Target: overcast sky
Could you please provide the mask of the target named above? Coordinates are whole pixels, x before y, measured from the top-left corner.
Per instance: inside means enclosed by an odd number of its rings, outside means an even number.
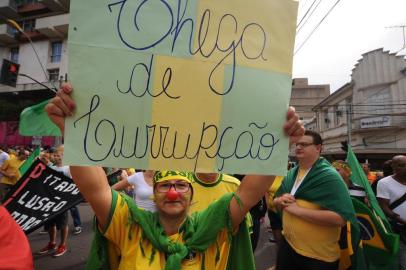
[[[402,28],[385,28],[396,25],[406,25],[406,0],[341,0],[304,45],[294,56],[293,73],[293,78],[307,77],[310,84],[330,84],[332,93],[344,84],[350,81],[351,70],[364,53],[379,48],[383,48],[392,52],[398,52],[404,44]],[[298,32],[296,38],[296,51],[309,34],[337,0],[317,0],[313,7],[320,1],[322,1],[308,21],[304,23],[306,19],[302,22],[303,26]],[[299,8],[298,23],[314,0],[301,0]],[[399,52],[405,56],[406,48]]]

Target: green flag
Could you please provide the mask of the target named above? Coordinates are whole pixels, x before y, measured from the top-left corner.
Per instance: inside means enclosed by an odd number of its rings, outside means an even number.
[[[365,258],[369,265],[369,269],[393,269],[391,267],[398,252],[399,248],[399,236],[393,233],[390,225],[384,213],[380,207],[364,172],[355,155],[350,146],[348,147],[347,162],[351,169],[351,180],[353,183],[363,187],[367,195],[369,203],[369,207],[353,198],[353,204],[361,230],[361,236]]]
[[[40,154],[40,147],[38,146],[32,153],[19,168],[19,170],[22,176],[26,171],[27,171],[34,161],[36,157],[38,157]]]
[[[30,107],[24,109],[20,115],[19,129],[19,133],[24,136],[61,136],[61,133],[59,129],[49,118],[45,110],[45,106],[48,104],[49,100],[45,100],[45,101]]]

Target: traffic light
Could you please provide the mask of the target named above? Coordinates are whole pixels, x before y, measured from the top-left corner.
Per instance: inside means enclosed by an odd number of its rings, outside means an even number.
[[[1,70],[0,83],[14,87],[16,87],[17,79],[20,65],[16,63],[14,63],[6,59],[3,59],[2,69]]]
[[[348,142],[346,141],[342,141],[341,144],[341,148],[344,152],[348,152]]]

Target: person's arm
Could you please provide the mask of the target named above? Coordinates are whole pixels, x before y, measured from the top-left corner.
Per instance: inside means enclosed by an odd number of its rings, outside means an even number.
[[[340,215],[332,211],[328,210],[324,210],[310,209],[298,206],[297,203],[292,203],[283,209],[288,212],[303,219],[316,224],[324,226],[345,226],[346,222]]]
[[[16,172],[15,174],[14,170],[9,170],[9,162],[7,159],[3,164],[0,169],[0,173],[9,178],[12,179],[16,177]]]
[[[384,212],[386,216],[392,220],[396,220],[398,222],[402,224],[406,224],[406,221],[402,219],[401,218],[400,216],[391,209],[390,208],[390,201],[389,199],[381,198],[377,197],[378,201],[380,206]]]
[[[7,177],[9,177],[8,172],[7,174],[8,161],[6,160],[3,164],[0,169],[0,173]]]
[[[119,191],[123,190],[132,185],[129,184],[131,183],[129,183],[127,178],[125,178],[123,179],[111,186],[112,189]]]
[[[107,178],[105,173],[101,167],[71,166],[70,170],[73,180],[79,189],[84,198],[89,202],[94,212],[101,227],[105,226],[110,212],[112,197],[110,188],[108,184]],[[75,107],[75,103],[70,96],[72,92],[72,87],[68,84],[63,84],[57,94],[47,105],[45,109],[50,118],[60,129],[63,135],[64,131],[64,121],[66,117],[71,116]]]
[[[70,166],[70,170],[72,175],[72,178],[78,188],[85,199],[91,206],[97,218],[99,225],[104,228],[109,217],[112,200],[112,196],[111,191],[106,175],[104,171],[101,167],[89,166]]]
[[[267,190],[274,180],[275,176],[248,175],[244,177],[244,178],[236,192],[236,195],[241,199],[241,206],[239,203],[234,197],[230,203],[230,213],[232,221],[233,231],[237,229],[240,223],[244,220],[245,216],[252,207],[256,205],[263,195],[265,190]]]
[[[273,200],[274,205],[279,212],[281,212],[283,209],[296,201],[294,196],[289,193],[286,193],[281,196],[277,197]]]
[[[241,206],[235,198],[233,198],[230,203],[230,213],[234,232],[244,219],[249,209],[255,206],[269,188],[276,176],[247,175],[241,183],[236,193],[236,195],[241,199]],[[295,112],[294,108],[290,107],[287,114],[287,120],[283,128],[285,133],[289,138],[291,144],[294,143],[303,136],[304,132],[303,126],[300,122],[298,116]]]
[[[406,224],[406,222],[400,218],[400,216],[394,212],[393,211],[390,207],[390,196],[391,196],[386,182],[382,181],[379,181],[377,185],[377,199],[379,204],[386,216],[392,220],[396,220],[398,222],[402,224]]]

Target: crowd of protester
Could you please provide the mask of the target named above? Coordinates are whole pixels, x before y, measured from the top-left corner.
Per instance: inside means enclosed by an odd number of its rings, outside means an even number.
[[[104,247],[105,251],[91,252],[88,261],[88,269],[100,269],[108,265],[112,270],[121,267],[133,267],[135,262],[140,270],[148,265],[154,269],[187,269],[185,259],[191,264],[205,265],[206,269],[253,269],[253,254],[258,242],[261,226],[267,213],[269,220],[270,241],[276,242],[277,262],[275,268],[279,270],[299,269],[351,269],[351,265],[342,265],[340,243],[343,227],[348,226],[358,227],[351,196],[370,207],[365,187],[354,182],[350,165],[343,160],[328,161],[322,157],[322,140],[319,134],[313,131],[304,131],[302,125],[296,125],[298,116],[290,111],[291,126],[290,135],[296,138],[290,142],[295,149],[295,163],[289,161],[287,177],[229,175],[217,173],[190,173],[175,171],[138,171],[132,168],[69,167],[62,165],[63,147],[42,149],[38,158],[47,166],[73,179],[86,200],[92,207],[98,221],[94,244]],[[365,177],[375,193],[380,206],[392,225],[394,231],[400,235],[399,268],[406,269],[406,203],[406,156],[398,155],[383,164],[382,171],[372,172],[369,163],[362,164]],[[21,177],[19,168],[34,150],[33,148],[0,148],[0,195],[2,200]],[[65,254],[68,244],[68,213],[64,212],[46,223],[43,231],[49,234],[49,243],[37,253],[58,257]],[[80,235],[82,228],[78,207],[70,209],[75,226],[69,231]],[[16,233],[16,238],[24,238],[20,231],[9,225]],[[57,246],[57,230],[62,238]],[[52,111],[48,115],[58,124]],[[32,268],[32,257],[26,256],[31,262],[27,266]],[[245,263],[239,257],[243,251]],[[64,119],[64,113],[56,116]],[[249,251],[246,239],[250,239]],[[2,207],[0,215],[4,215]]]

